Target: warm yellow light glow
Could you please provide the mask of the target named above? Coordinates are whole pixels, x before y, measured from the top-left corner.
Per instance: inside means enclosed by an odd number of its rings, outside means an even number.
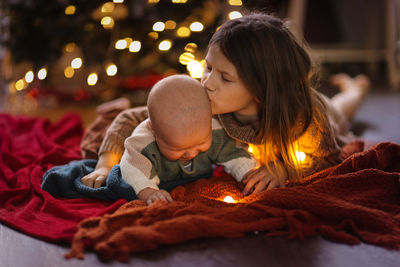
[[[155,23],[154,22],[153,29],[154,31],[158,31],[159,32],[164,31],[165,27],[165,24],[163,22],[159,21]]]
[[[148,35],[149,37],[155,40],[158,39],[158,35],[159,36],[157,32],[150,32]]]
[[[186,52],[195,53],[198,47],[197,44],[193,43],[190,43],[186,44],[186,45],[184,49]]]
[[[113,2],[107,2],[105,3],[104,3],[101,9],[101,12],[104,13],[110,13],[114,11],[115,6]]]
[[[76,10],[76,7],[74,5],[70,5],[66,7],[65,10],[65,14],[67,15],[71,15],[75,14]]]
[[[229,19],[231,20],[236,19],[242,17],[242,14],[241,13],[237,11],[232,11],[234,12],[230,12],[228,15]]]
[[[25,75],[25,80],[27,83],[31,83],[32,82],[34,78],[34,74],[32,70],[30,71],[28,71]]]
[[[41,68],[38,72],[38,73],[37,75],[39,80],[44,80],[47,76],[47,69],[45,68]]]
[[[136,52],[140,51],[141,47],[141,42],[139,41],[134,41],[130,43],[129,47],[129,51],[132,52]]]
[[[106,16],[101,19],[101,23],[103,27],[103,28],[108,29],[112,29],[114,26],[114,20],[113,18],[109,16]]]
[[[167,20],[165,23],[165,29],[171,30],[176,28],[176,22],[172,20]]]
[[[254,153],[254,150],[252,146],[249,146],[248,148],[248,152],[253,153]]]
[[[21,90],[25,89],[26,85],[25,81],[23,80],[25,79],[20,79],[15,83],[15,87],[17,91],[21,91]]]
[[[171,48],[172,44],[170,40],[163,40],[165,41],[160,42],[159,46],[159,50],[163,51],[167,51]]]
[[[64,74],[66,78],[71,78],[73,77],[75,72],[73,68],[70,66],[69,66],[64,69]]]
[[[229,5],[234,6],[242,6],[243,5],[241,0],[230,0],[228,1]]]
[[[119,40],[115,43],[115,48],[121,50],[125,49],[126,47],[127,49],[127,41],[123,39]]]
[[[115,64],[111,64],[107,66],[106,71],[107,75],[110,76],[115,76],[117,73],[118,69],[116,65]]]
[[[181,54],[179,58],[179,62],[183,65],[187,65],[190,62],[195,59],[195,57],[192,53],[186,52],[185,52]]]
[[[127,37],[123,39],[127,42],[127,47],[129,47],[129,46],[133,41],[133,39],[129,37]]]
[[[194,32],[199,32],[203,30],[204,28],[203,24],[199,22],[193,22],[190,26],[190,30]]]
[[[79,69],[82,65],[82,59],[78,57],[79,58],[74,58],[71,62],[71,67],[75,69]]]
[[[189,37],[191,33],[189,28],[184,26],[180,26],[182,27],[179,27],[176,33],[178,37],[185,38],[185,37]]]
[[[64,48],[66,52],[73,52],[76,46],[76,44],[74,43],[70,43],[66,44]]]
[[[301,151],[295,151],[295,153],[297,161],[301,162],[305,161],[306,157],[305,153]]]
[[[194,78],[201,78],[204,70],[200,62],[196,61],[197,60],[192,60],[187,64],[187,68],[189,71],[190,76]]]
[[[235,203],[236,201],[230,196],[226,196],[223,201],[227,203]]]
[[[159,0],[148,0],[148,4],[155,4],[159,2]]]
[[[114,3],[123,3],[125,1],[123,0],[113,0]]]
[[[89,74],[89,75],[87,79],[87,82],[89,86],[93,86],[97,83],[98,79],[98,77],[97,73],[93,73]]]
[[[172,0],[172,3],[181,4],[185,3],[188,1],[186,0]]]

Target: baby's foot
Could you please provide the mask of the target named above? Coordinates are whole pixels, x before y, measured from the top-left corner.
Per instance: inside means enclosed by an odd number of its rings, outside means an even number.
[[[365,75],[361,74],[356,76],[357,77],[352,78],[348,75],[344,73],[340,73],[340,74],[333,75],[330,79],[330,81],[333,85],[338,87],[340,91],[344,92],[349,91],[353,91],[353,90],[364,96],[367,94],[370,89],[370,82],[369,78]]]

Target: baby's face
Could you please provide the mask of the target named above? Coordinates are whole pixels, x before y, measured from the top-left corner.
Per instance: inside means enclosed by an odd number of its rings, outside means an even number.
[[[212,133],[211,128],[206,127],[190,134],[184,133],[171,133],[165,136],[156,135],[156,141],[160,151],[167,159],[175,161],[176,160],[187,161],[192,159],[197,156],[201,152],[205,152],[210,148],[212,141]]]

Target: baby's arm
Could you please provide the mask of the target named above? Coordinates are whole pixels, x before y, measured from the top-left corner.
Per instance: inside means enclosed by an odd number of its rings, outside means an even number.
[[[158,185],[160,181],[155,169],[153,163],[149,158],[142,154],[142,150],[153,151],[151,147],[154,141],[154,137],[146,125],[146,120],[137,127],[133,133],[125,142],[125,150],[120,162],[121,174],[124,181],[132,186],[138,197],[140,199],[144,201],[149,205],[158,200],[162,200],[168,202],[173,202],[171,195],[166,190],[159,190]],[[156,162],[158,157],[154,153],[150,153],[155,157]]]

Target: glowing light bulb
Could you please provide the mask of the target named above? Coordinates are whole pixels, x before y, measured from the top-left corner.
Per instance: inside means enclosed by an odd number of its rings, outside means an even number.
[[[114,3],[123,3],[125,1],[123,0],[113,0]]]
[[[107,75],[110,76],[115,76],[117,73],[118,69],[116,65],[115,64],[111,64],[107,66],[106,71]]]
[[[114,26],[114,20],[113,18],[109,16],[106,16],[101,19],[101,23],[103,27],[103,28],[108,29],[112,29]]]
[[[37,75],[39,80],[44,80],[47,76],[47,69],[45,68],[41,68],[38,72],[38,73]]]
[[[98,77],[97,73],[92,73],[88,76],[87,81],[87,82],[89,86],[93,86],[97,83],[98,79]]]
[[[125,49],[126,47],[127,49],[127,41],[123,39],[119,40],[115,43],[115,48],[121,50]]]
[[[74,43],[70,43],[66,44],[64,48],[66,52],[73,52],[76,46],[76,44]]]
[[[185,52],[181,54],[179,58],[179,62],[183,65],[187,65],[190,62],[195,59],[195,57],[192,53],[186,52]]]
[[[199,32],[203,30],[204,28],[203,24],[199,22],[193,22],[190,26],[190,30],[194,32]]]
[[[21,91],[21,90],[25,89],[26,84],[25,83],[24,79],[20,79],[15,83],[15,87],[17,91]]]
[[[172,0],[172,3],[179,4],[183,4],[187,2],[187,0]]]
[[[198,47],[197,44],[193,43],[187,43],[184,49],[186,52],[195,53]]]
[[[154,31],[158,31],[159,32],[164,31],[165,27],[165,24],[163,22],[157,21],[159,22],[154,23],[153,28]]]
[[[114,3],[110,2],[105,2],[107,3],[104,3],[101,9],[101,12],[104,13],[111,13],[113,12],[115,7]]]
[[[226,196],[223,201],[227,203],[235,203],[236,201],[230,196]]]
[[[25,75],[25,80],[27,83],[31,83],[33,80],[34,79],[34,75],[33,71],[28,71]]]
[[[185,37],[189,37],[191,33],[189,28],[184,26],[180,26],[182,27],[179,27],[176,33],[178,37],[184,38]]]
[[[234,6],[242,6],[243,5],[241,0],[230,0],[228,1],[229,5]]]
[[[190,76],[194,78],[201,78],[203,73],[204,68],[203,67],[200,62],[196,61],[197,60],[192,60],[187,64],[187,68],[189,71]]]
[[[141,42],[139,41],[132,41],[134,42],[130,43],[129,47],[129,51],[132,52],[136,52],[140,51],[141,47]]]
[[[163,40],[165,41],[160,42],[159,46],[159,50],[163,51],[167,51],[171,48],[172,44],[170,40]]]
[[[149,35],[148,36],[153,39],[155,40],[158,39],[158,35],[159,36],[157,32],[151,32],[147,34]]]
[[[242,14],[241,13],[237,11],[232,11],[234,12],[230,12],[228,15],[229,19],[231,20],[236,19],[242,17]]]
[[[252,146],[249,146],[248,148],[248,152],[253,153],[254,151]]]
[[[176,28],[176,22],[172,20],[167,20],[165,23],[165,29],[171,30]]]
[[[82,65],[82,59],[78,57],[79,58],[74,58],[71,62],[71,67],[74,69],[79,69]]]
[[[305,161],[306,157],[305,153],[301,151],[295,151],[295,154],[298,161],[301,162]]]
[[[66,7],[65,10],[65,14],[67,15],[71,15],[75,14],[76,10],[76,7],[74,5],[70,5]]]
[[[159,0],[148,0],[148,4],[155,4],[159,2]]]
[[[73,68],[70,66],[69,66],[64,69],[64,74],[66,78],[71,78],[73,77],[75,72]]]

